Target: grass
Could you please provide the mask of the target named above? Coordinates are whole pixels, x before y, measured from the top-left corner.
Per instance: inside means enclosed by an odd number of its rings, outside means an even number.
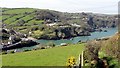
[[[0,16],[0,20],[2,20],[2,16]]]
[[[1,10],[8,10],[6,11],[5,11],[1,14],[3,14],[2,19],[2,20],[7,19],[3,22],[6,24],[12,24],[12,25],[16,24],[19,20],[16,20],[16,18],[18,18],[22,19],[26,21],[33,18],[34,17],[33,13],[35,12],[32,12],[36,10],[35,9],[29,8],[20,8],[10,9],[4,8]],[[23,14],[26,12],[30,13],[32,14],[27,15]],[[19,14],[17,15],[16,15],[10,18],[11,17],[9,16],[13,14]],[[9,15],[5,15],[5,14],[9,14]],[[25,15],[25,17],[22,16]]]
[[[34,24],[41,24],[41,22],[45,22],[43,20],[35,20],[35,19],[33,19],[35,17],[35,12],[32,11],[35,11],[36,9],[32,9],[32,8],[15,8],[15,9],[7,9],[7,8],[3,8],[2,10],[7,10],[7,11],[5,11],[2,13],[4,15],[0,16],[0,19],[4,20],[3,23],[5,23],[5,24],[9,24],[9,25],[16,25],[19,22],[19,20],[24,20],[26,25],[34,25]],[[19,14],[12,17],[10,17],[12,14]],[[31,14],[28,14],[26,15],[24,13],[27,12]],[[6,14],[8,14],[7,16]],[[24,15],[25,15],[25,16]],[[19,18],[19,19],[18,19]],[[4,19],[5,19],[5,20]]]
[[[34,34],[38,35],[43,34],[43,31],[37,30],[33,32],[35,33]]]
[[[35,20],[32,20],[27,23],[29,24],[42,24],[40,23],[45,21],[43,20],[37,20],[39,21]]]
[[[8,15],[2,15],[2,19],[5,19],[11,17]]]
[[[28,12],[33,12],[34,10],[35,9],[27,8],[24,8],[20,9],[13,9],[3,12],[3,14],[16,14]]]
[[[26,21],[34,17],[34,15],[32,14],[28,15],[24,16],[26,17],[20,18],[23,19],[25,21]]]
[[[2,56],[3,60],[2,58],[3,62],[3,66],[65,66],[68,58],[72,56],[74,56],[77,60],[79,55],[79,54],[82,53],[83,49],[84,51],[84,44],[77,44],[69,46],[58,47],[42,50],[32,51],[19,53],[11,54],[4,55]]]
[[[17,15],[15,16],[14,16],[10,18],[8,18],[8,19],[4,21],[4,23],[9,24],[14,23],[12,22],[16,21],[16,18],[18,18],[24,15]]]

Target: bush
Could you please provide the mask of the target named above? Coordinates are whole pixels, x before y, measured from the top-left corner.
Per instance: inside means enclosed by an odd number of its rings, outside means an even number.
[[[25,52],[30,51],[32,50],[27,49],[25,50],[23,51]]]
[[[85,60],[91,61],[97,59],[98,59],[98,53],[100,49],[100,47],[98,43],[94,42],[88,42],[85,48],[84,55]]]
[[[15,53],[13,49],[12,51],[9,52],[11,53]]]
[[[53,42],[49,42],[48,44],[47,42],[47,46],[55,47],[56,46]]]
[[[41,48],[39,47],[35,48],[32,50],[39,50]]]
[[[102,59],[107,61],[107,63],[109,66],[109,68],[118,68],[119,67],[118,64],[118,60],[113,58],[109,56],[110,57],[103,57]]]
[[[8,53],[4,51],[3,53],[2,51],[2,55],[6,54]]]
[[[47,49],[45,47],[41,47],[41,49]]]
[[[39,26],[36,26],[32,27],[31,31],[35,31],[39,29]]]
[[[26,23],[25,22],[24,20],[20,20],[17,22],[17,26],[22,26]]]

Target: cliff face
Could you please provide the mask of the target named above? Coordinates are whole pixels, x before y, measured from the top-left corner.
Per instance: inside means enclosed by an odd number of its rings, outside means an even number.
[[[90,34],[89,30],[83,29],[79,27],[74,27],[71,26],[67,27],[60,27],[56,28],[53,30],[51,29],[53,28],[49,29],[53,31],[50,32],[48,32],[44,34],[44,32],[41,36],[40,35],[38,39],[62,39],[74,37],[79,36],[89,36]]]
[[[99,28],[104,27],[102,28],[111,27],[116,27],[118,22],[116,18],[113,16],[100,16],[102,17],[96,16],[90,16],[92,17],[88,17],[88,19],[87,23],[93,28]]]

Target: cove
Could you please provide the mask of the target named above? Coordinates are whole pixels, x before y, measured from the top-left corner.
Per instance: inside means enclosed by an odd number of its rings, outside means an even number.
[[[73,37],[72,39],[68,39],[54,40],[37,40],[36,42],[43,44],[50,43],[48,42],[53,42],[54,44],[59,45],[62,43],[76,43],[80,41],[80,39],[83,43],[84,42],[88,40],[92,40],[104,37],[112,36],[113,35],[117,32],[117,28],[105,28],[101,29],[104,31],[101,32],[93,32],[92,31],[91,36],[83,36]],[[103,32],[105,31],[103,30],[107,30],[107,32]]]
[[[101,38],[106,37],[112,36],[119,30],[116,28],[102,28],[103,31],[101,32],[93,32],[92,31],[91,36],[82,36],[74,37],[70,39],[66,39],[56,40],[42,40],[44,39],[36,40],[36,42],[37,42],[44,45],[45,44],[49,43],[50,42],[54,43],[55,45],[60,46],[61,43],[78,43],[80,41],[84,42],[87,41]],[[28,49],[32,49],[37,47],[35,46],[30,46],[32,47],[28,47],[18,48],[23,50]],[[107,32],[104,32],[104,30],[107,30]]]

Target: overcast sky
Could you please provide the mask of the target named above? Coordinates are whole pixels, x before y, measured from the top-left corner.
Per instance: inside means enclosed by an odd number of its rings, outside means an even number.
[[[48,9],[55,10],[65,12],[92,12],[97,13],[112,14],[110,13],[115,14],[117,14],[118,10],[118,4],[119,0],[0,0],[0,7],[4,7],[15,8],[19,8],[23,7],[21,8],[26,7],[33,8]]]

